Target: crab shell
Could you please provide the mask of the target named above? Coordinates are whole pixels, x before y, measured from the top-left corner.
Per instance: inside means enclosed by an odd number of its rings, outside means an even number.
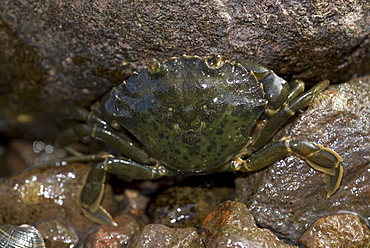
[[[252,128],[263,113],[267,105],[262,85],[253,74],[238,63],[232,63],[228,61],[213,61],[192,56],[177,57],[161,64],[157,64],[132,76],[124,83],[115,88],[102,99],[103,111],[103,117],[111,123],[115,121],[119,123],[142,143],[149,154],[157,159],[165,166],[184,173],[194,173],[214,171],[229,161],[249,143],[249,138]]]

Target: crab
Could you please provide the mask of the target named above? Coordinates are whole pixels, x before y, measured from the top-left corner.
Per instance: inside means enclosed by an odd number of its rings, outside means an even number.
[[[291,140],[288,136],[272,143],[272,138],[296,112],[308,106],[329,84],[329,80],[324,80],[304,92],[304,83],[298,80],[289,83],[265,67],[244,59],[233,61],[224,60],[221,56],[203,57],[185,55],[161,62],[157,61],[114,88],[103,97],[101,101],[93,104],[90,111],[80,107],[68,107],[68,114],[77,120],[85,122],[64,130],[57,139],[57,143],[64,146],[88,136],[101,140],[118,150],[123,156],[100,156],[101,161],[96,163],[88,174],[84,185],[80,191],[78,201],[84,214],[94,222],[116,225],[110,214],[100,205],[103,195],[107,173],[140,180],[149,180],[179,174],[205,174],[226,171],[237,171],[248,172],[260,170],[293,153],[298,155],[314,169],[324,173],[328,199],[338,189],[343,175],[342,158],[336,152],[321,145],[302,140]]]

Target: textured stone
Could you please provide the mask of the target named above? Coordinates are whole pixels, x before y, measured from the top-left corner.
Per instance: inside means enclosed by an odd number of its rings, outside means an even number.
[[[114,219],[118,226],[102,225],[98,226],[85,240],[84,247],[88,248],[105,247],[127,247],[128,243],[132,241],[133,235],[140,232],[140,226],[135,217],[135,216],[128,214],[122,214],[114,218]]]
[[[281,238],[285,238],[295,242],[305,229],[319,218],[342,211],[351,211],[368,218],[370,211],[369,163],[370,137],[370,81],[370,77],[354,78],[350,82],[337,85],[332,85],[328,90],[324,91],[300,117],[295,120],[293,124],[285,129],[281,136],[290,136],[292,140],[305,140],[320,144],[337,152],[343,159],[344,175],[341,185],[336,193],[327,199],[321,173],[314,170],[307,165],[305,161],[294,155],[288,157],[263,170],[245,178],[238,178],[236,185],[236,199],[245,203],[257,221],[258,225],[272,229]]]
[[[368,61],[370,57],[369,35],[370,31],[369,5],[367,0],[353,0],[348,2],[300,1],[293,0],[281,2],[240,0],[228,1],[198,1],[194,0],[174,1],[139,1],[123,0],[101,1],[97,3],[90,1],[40,1],[3,0],[0,9],[0,66],[0,119],[0,132],[10,136],[23,137],[24,133],[32,137],[46,136],[51,137],[58,130],[54,122],[59,117],[55,110],[62,100],[85,106],[97,99],[115,84],[120,82],[134,71],[141,68],[154,58],[163,59],[184,54],[199,55],[222,54],[231,59],[240,58],[248,58],[267,66],[286,78],[298,78],[308,81],[316,81],[326,78],[336,82],[349,79],[352,75],[368,72],[370,68]]]
[[[151,224],[146,226],[142,231],[141,235],[138,236],[136,241],[129,245],[128,248],[157,248],[168,247],[179,248],[183,247],[196,248],[203,248],[205,247],[197,233],[195,228],[171,228],[164,225],[158,224]]]
[[[370,247],[370,230],[361,220],[358,215],[348,214],[341,214],[339,215],[334,215],[322,218],[318,220],[311,226],[307,229],[299,239],[299,242],[306,246],[308,248],[324,248],[328,247],[345,248],[349,247],[354,248],[359,248]]]
[[[78,241],[79,243],[79,238],[73,227],[64,221],[58,218],[52,218],[39,223],[35,226],[40,232],[43,237],[45,242],[45,246],[48,248],[70,248],[77,247]]]
[[[280,240],[269,230],[265,228],[259,228],[245,205],[239,202],[226,201],[218,209],[207,216],[202,225],[201,236],[207,248],[241,247],[248,248],[253,248],[257,247],[262,248],[270,248],[274,247],[285,248],[292,248],[296,246],[286,244]]]

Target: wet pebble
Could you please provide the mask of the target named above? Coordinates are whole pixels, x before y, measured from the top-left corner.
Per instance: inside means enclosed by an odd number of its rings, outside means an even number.
[[[130,248],[155,248],[170,247],[179,248],[183,247],[196,248],[203,248],[205,247],[196,230],[194,227],[184,228],[171,228],[164,225],[158,224],[152,224],[145,226],[140,235],[137,236],[135,242],[128,246]]]
[[[108,247],[125,247],[131,240],[133,235],[140,232],[141,228],[139,223],[134,215],[128,214],[122,214],[114,218],[114,219],[118,226],[104,225],[100,225],[86,238],[84,248]]]
[[[238,247],[249,248],[253,248],[257,247],[262,248],[269,248],[273,247],[286,248],[292,248],[296,246],[286,244],[277,238],[269,229],[257,227],[255,220],[243,203],[232,201],[229,201],[222,203],[218,209],[207,216],[202,225],[201,236],[207,248]]]
[[[79,238],[73,227],[64,221],[58,218],[53,218],[41,222],[34,226],[40,231],[40,232],[44,239],[47,248],[72,248],[77,247],[78,241],[79,243]]]
[[[354,248],[359,248],[370,247],[370,230],[361,220],[358,215],[348,214],[339,214],[321,218],[308,228],[299,239],[299,242],[304,245],[308,248],[324,248],[328,247],[345,248],[349,247]]]

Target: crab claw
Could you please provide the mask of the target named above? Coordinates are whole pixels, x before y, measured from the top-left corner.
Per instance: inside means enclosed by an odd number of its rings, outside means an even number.
[[[343,173],[343,168],[341,165],[342,160],[341,156],[334,151],[321,145],[308,142],[304,141],[290,141],[289,144],[291,149],[305,159],[310,166],[314,169],[323,173],[324,173],[324,182],[326,185],[327,195],[328,199],[339,187],[342,179]]]

